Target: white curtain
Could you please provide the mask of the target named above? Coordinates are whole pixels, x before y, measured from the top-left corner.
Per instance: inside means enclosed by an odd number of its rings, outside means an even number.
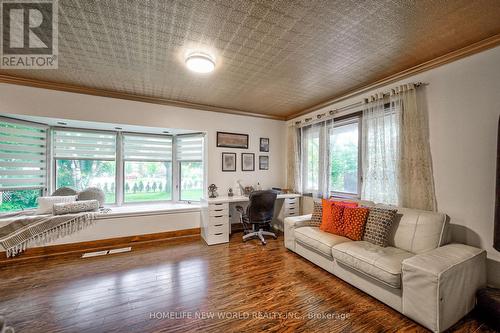
[[[362,198],[368,200],[411,208],[430,210],[436,210],[436,204],[429,139],[428,124],[426,109],[417,107],[416,89],[412,83],[395,88],[387,99],[382,93],[371,97],[363,112],[362,129],[362,163],[363,175]]]
[[[302,182],[300,160],[301,162],[300,137],[300,130],[297,126],[293,125],[288,127],[287,136],[288,134],[287,147],[287,188],[292,190],[297,193],[302,191]]]
[[[401,109],[401,115],[400,156],[399,169],[400,177],[399,204],[404,207],[428,210],[437,210],[430,148],[427,109],[422,105],[417,103],[417,94],[419,93],[413,84],[408,84],[396,88],[391,94],[390,100],[395,109]]]
[[[365,200],[370,200],[376,202],[398,205],[399,201],[399,185],[398,162],[400,158],[399,150],[400,144],[400,110],[392,108],[384,103],[384,97],[382,93],[371,97],[371,101],[367,105],[363,112],[362,121],[362,173],[363,177],[361,197]]]

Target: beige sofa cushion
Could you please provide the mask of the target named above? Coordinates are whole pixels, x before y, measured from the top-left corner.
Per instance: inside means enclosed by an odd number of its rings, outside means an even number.
[[[346,242],[353,242],[347,238],[322,231],[317,227],[306,226],[295,229],[295,237],[298,242],[328,257],[332,258],[331,248],[335,245]]]
[[[375,207],[382,208],[388,208],[392,209],[396,208],[398,212],[394,221],[391,234],[389,238],[389,245],[395,247],[414,253],[419,254],[432,250],[444,244],[445,237],[444,236],[447,219],[446,214],[435,212],[384,205],[379,204]]]
[[[381,247],[366,241],[358,241],[339,244],[332,247],[332,256],[341,263],[366,274],[398,290],[401,286],[401,279],[402,261],[415,255],[399,248],[391,247]]]

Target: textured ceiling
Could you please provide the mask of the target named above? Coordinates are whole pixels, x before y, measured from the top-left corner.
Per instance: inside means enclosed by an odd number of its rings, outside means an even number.
[[[287,116],[353,89],[484,39],[500,32],[500,0],[450,0],[432,1],[428,0],[328,1],[260,1],[238,0],[209,1],[205,0],[137,1],[111,0],[92,1],[62,0],[59,4],[59,70],[2,70],[1,73],[23,77],[220,107],[278,116]],[[215,72],[208,75],[190,73],[184,65],[184,55],[189,51],[200,50],[215,55],[217,66]]]

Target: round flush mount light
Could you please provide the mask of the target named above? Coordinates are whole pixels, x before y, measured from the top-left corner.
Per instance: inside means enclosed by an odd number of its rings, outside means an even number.
[[[199,73],[208,73],[212,72],[215,68],[215,63],[214,59],[210,56],[206,54],[202,53],[191,53],[186,57],[185,62],[187,67],[192,71]]]

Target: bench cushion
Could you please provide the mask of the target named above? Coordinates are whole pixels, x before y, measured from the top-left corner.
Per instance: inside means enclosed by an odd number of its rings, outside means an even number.
[[[415,255],[414,254],[398,248],[392,247],[382,247],[366,241],[358,241],[346,243],[338,244],[332,247],[332,256],[340,262],[350,267],[368,275],[394,288],[400,289],[401,285],[401,281],[402,261]]]
[[[332,246],[346,242],[352,242],[348,238],[325,232],[321,231],[318,227],[313,227],[307,226],[295,229],[295,235],[296,241],[317,252],[325,256],[333,259],[331,250]]]

